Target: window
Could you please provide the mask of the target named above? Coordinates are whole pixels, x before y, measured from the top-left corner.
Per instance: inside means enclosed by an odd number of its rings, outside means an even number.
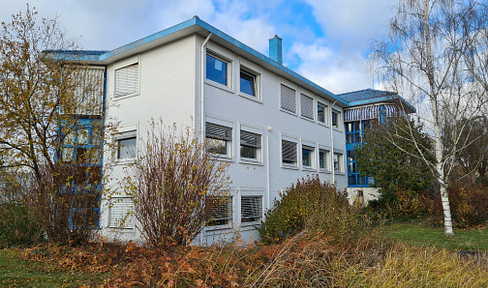
[[[341,112],[340,112],[336,110],[332,110],[332,127],[339,129],[341,129],[341,120],[340,118]]]
[[[262,196],[242,196],[241,199],[241,223],[256,222],[261,220],[262,214]]]
[[[136,153],[137,141],[136,132],[134,131],[130,131],[116,136],[117,158],[118,160],[122,160],[135,159],[136,157]]]
[[[303,94],[301,94],[301,116],[308,119],[312,120],[314,119],[313,106],[313,99]]]
[[[256,87],[257,77],[256,75],[250,72],[241,69],[240,72],[240,92],[254,97],[257,97]]]
[[[335,110],[332,110],[332,126],[335,128],[340,129],[340,123],[341,119],[340,118],[340,112]]]
[[[206,78],[213,81],[223,85],[226,86],[228,85],[228,74],[227,76],[228,70],[228,63],[225,61],[220,59],[215,56],[207,54],[206,59]]]
[[[216,226],[229,224],[231,217],[231,205],[232,199],[231,197],[215,196],[211,196],[207,198],[207,200],[209,205],[211,205],[211,218],[209,222],[208,220],[207,226]]]
[[[116,228],[127,228],[129,229],[134,228],[132,213],[133,205],[132,199],[129,197],[110,197],[109,212],[109,227]]]
[[[313,168],[314,165],[313,164],[315,156],[315,148],[310,146],[302,145],[302,166],[305,168]]]
[[[361,135],[360,122],[361,121],[352,121],[354,122],[349,122],[345,124],[346,128],[346,143],[349,144],[361,143],[362,139]]]
[[[240,135],[240,149],[241,157],[250,159],[259,160],[260,156],[261,142],[261,135],[241,130]]]
[[[136,94],[139,92],[139,67],[138,63],[128,66],[115,70],[115,98]]]
[[[297,143],[285,140],[282,140],[282,163],[296,166],[297,164]]]
[[[296,113],[296,101],[295,90],[292,89],[284,85],[281,85],[281,108],[287,111],[294,113]]]
[[[206,142],[208,151],[212,153],[226,156],[230,158],[230,154],[232,135],[232,128],[211,123],[206,122]]]
[[[317,120],[318,122],[326,124],[327,122],[327,116],[328,114],[327,105],[320,103],[318,103],[317,106]]]
[[[334,170],[337,172],[343,172],[343,154],[339,153],[334,153]]]
[[[329,168],[328,166],[329,160],[329,151],[322,149],[320,149],[319,152],[319,166],[320,170],[327,170],[328,172]]]

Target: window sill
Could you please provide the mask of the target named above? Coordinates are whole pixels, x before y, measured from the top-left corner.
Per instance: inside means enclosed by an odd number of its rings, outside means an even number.
[[[305,171],[313,172],[317,172],[317,171],[316,169],[312,167],[309,167],[305,166],[307,167],[302,167],[302,170]]]
[[[296,112],[292,112],[284,109],[282,108],[280,108],[280,112],[281,111],[288,114],[293,116],[298,117],[297,113]]]
[[[213,80],[205,79],[205,84],[209,85],[210,86],[233,94],[234,92],[232,88],[231,90],[231,87],[223,85],[217,82],[211,81]]]
[[[263,104],[262,100],[260,99],[256,96],[249,95],[241,92],[239,94],[240,98],[241,97],[254,102],[261,104]]]
[[[320,169],[319,171],[320,173],[331,174],[332,172],[330,170]]]
[[[106,228],[110,229],[115,232],[115,231],[120,232],[127,232],[127,233],[131,232],[135,232],[135,228],[133,227],[121,227],[113,226],[109,226]]]
[[[298,170],[299,168],[297,166],[288,164],[281,164],[281,168],[294,170]]]
[[[249,159],[245,158],[241,158],[239,162],[240,164],[247,165],[264,166],[264,163],[258,160]]]
[[[228,156],[213,155],[213,158],[218,161],[227,162],[234,162],[233,158]]]
[[[141,94],[139,91],[138,93],[126,95],[118,97],[115,97],[115,95],[113,95],[113,101],[116,102],[121,100],[125,100],[126,99],[135,97],[140,95]]]
[[[134,158],[130,158],[132,159],[127,159],[121,160],[117,159],[114,161],[115,165],[125,165],[132,164],[136,163],[136,159]]]
[[[343,130],[339,128],[333,127],[334,131],[338,132],[343,133]]]
[[[230,224],[222,224],[224,225],[207,226],[205,227],[205,231],[208,232],[212,232],[219,231],[228,230],[232,229],[232,225]]]
[[[328,126],[327,123],[322,122],[318,121],[317,122],[316,120],[317,125],[318,125],[322,126],[326,128],[330,128],[329,124]]]
[[[335,175],[345,176],[346,175],[345,172],[335,171]]]
[[[255,230],[257,226],[260,226],[260,221],[255,221],[251,222],[246,222],[242,223],[241,221],[241,231],[246,231]]]
[[[304,116],[300,116],[300,118],[306,121],[313,123],[315,123],[315,120],[313,119],[308,118]]]

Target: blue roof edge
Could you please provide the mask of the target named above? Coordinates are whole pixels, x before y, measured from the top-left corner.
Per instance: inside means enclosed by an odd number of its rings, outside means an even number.
[[[354,101],[348,102],[349,106],[355,106],[371,104],[379,102],[395,100],[395,99],[399,99],[405,106],[413,111],[413,113],[416,113],[416,108],[400,96],[397,94],[393,94],[395,95],[381,97],[368,99],[364,100]]]
[[[200,27],[248,53],[255,57],[303,82],[327,95],[342,104],[348,106],[348,102],[338,97],[333,93],[315,83],[292,70],[282,65],[261,53],[232,37],[195,16],[195,17],[173,26],[114,49],[106,52],[100,55],[91,55],[83,54],[76,57],[69,53],[56,53],[60,60],[61,59],[75,61],[101,62],[112,57],[135,48],[139,46],[172,34],[195,25]]]

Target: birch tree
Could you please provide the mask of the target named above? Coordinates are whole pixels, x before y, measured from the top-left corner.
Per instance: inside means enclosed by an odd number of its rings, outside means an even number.
[[[471,61],[471,69],[468,59],[475,47],[480,48],[473,40],[474,35],[486,28],[486,22],[471,21],[473,15],[480,15],[481,4],[475,1],[433,0],[399,0],[397,14],[391,19],[388,34],[384,39],[375,42],[370,55],[373,62],[374,72],[386,89],[392,89],[406,97],[418,107],[418,121],[423,121],[433,139],[433,150],[427,152],[412,136],[408,137],[416,148],[415,156],[423,160],[438,183],[444,216],[445,236],[454,236],[449,200],[448,190],[450,176],[456,168],[460,153],[471,144],[469,140],[470,128],[466,121],[482,117],[487,98],[487,86],[481,80],[487,75],[479,61]],[[430,163],[428,153],[432,153],[435,162]],[[444,127],[451,127],[447,131]]]

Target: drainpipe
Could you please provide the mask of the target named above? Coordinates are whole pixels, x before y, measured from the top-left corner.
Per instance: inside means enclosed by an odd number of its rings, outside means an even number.
[[[200,53],[201,51],[200,60],[200,102],[200,138],[200,143],[203,143],[205,139],[204,136],[204,130],[205,126],[204,121],[205,120],[204,115],[204,93],[205,85],[204,80],[205,65],[206,45],[212,35],[212,33],[210,33],[206,38],[202,45],[201,46]],[[200,245],[203,245],[205,235],[205,229],[202,229],[202,230],[200,234]]]
[[[272,130],[272,126],[268,126],[266,136],[266,161],[267,165],[266,170],[267,192],[267,210],[271,209],[270,196],[271,193],[270,188],[270,151],[269,146],[270,148],[269,141],[269,134],[270,134]]]
[[[205,58],[206,52],[205,50],[207,42],[209,41],[212,35],[212,33],[210,33],[206,38],[202,45],[201,46],[201,54],[200,69],[201,67],[200,76],[200,85],[201,83],[200,90],[200,140],[202,144],[204,140],[204,127],[205,129],[204,120],[204,93],[205,85],[204,80]]]
[[[332,113],[333,107],[337,102],[337,100],[335,100],[331,106],[330,113],[330,129],[331,153],[331,157],[332,183],[335,184],[335,176],[334,159],[334,141],[333,132],[332,117]]]

